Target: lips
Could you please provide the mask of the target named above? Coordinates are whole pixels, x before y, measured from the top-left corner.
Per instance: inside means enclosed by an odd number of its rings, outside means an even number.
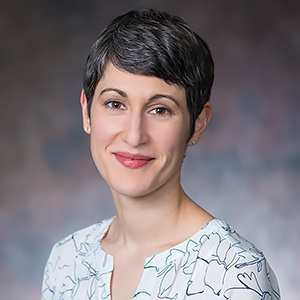
[[[115,152],[114,154],[117,161],[127,168],[132,169],[136,169],[141,168],[147,165],[154,160],[154,158],[138,154],[133,154],[125,152]]]

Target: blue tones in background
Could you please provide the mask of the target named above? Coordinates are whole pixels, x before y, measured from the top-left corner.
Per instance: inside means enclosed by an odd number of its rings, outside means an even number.
[[[9,299],[39,300],[43,270],[52,245],[68,234],[115,214],[109,189],[98,174],[90,158],[88,138],[82,131],[79,98],[84,61],[90,46],[110,19],[129,9],[137,7],[153,7],[183,16],[210,45],[216,64],[216,78],[212,96],[214,111],[212,122],[200,143],[189,150],[184,163],[182,180],[188,194],[214,215],[229,222],[244,236],[264,251],[279,280],[283,299],[297,299],[300,282],[299,268],[300,238],[300,203],[299,194],[300,172],[300,101],[300,40],[299,36],[300,20],[299,1],[282,1],[179,1],[133,0],[129,1],[33,0],[24,2],[13,0],[1,4],[0,15],[0,86],[1,94],[0,127],[1,138],[0,161],[0,299]]]

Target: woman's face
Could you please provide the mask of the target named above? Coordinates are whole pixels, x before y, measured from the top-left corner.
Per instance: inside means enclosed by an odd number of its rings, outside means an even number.
[[[84,123],[90,125],[91,143],[91,150],[94,161],[99,171],[114,193],[132,197],[144,196],[159,191],[167,192],[174,188],[178,188],[182,162],[186,151],[189,134],[190,118],[187,107],[185,90],[175,85],[170,85],[158,78],[149,76],[137,75],[118,69],[111,64],[109,64],[103,77],[97,86],[91,108],[90,119],[88,116],[86,98],[82,95],[81,102],[83,110]]]

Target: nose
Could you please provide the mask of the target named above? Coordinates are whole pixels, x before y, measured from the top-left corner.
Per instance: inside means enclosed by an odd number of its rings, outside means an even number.
[[[143,144],[147,143],[148,139],[148,136],[146,128],[146,123],[142,113],[138,112],[134,113],[132,113],[128,115],[122,132],[122,137],[123,141],[132,147],[135,148]]]

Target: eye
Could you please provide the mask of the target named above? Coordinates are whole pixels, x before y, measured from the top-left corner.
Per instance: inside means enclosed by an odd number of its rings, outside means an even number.
[[[121,102],[113,100],[114,101],[109,101],[105,103],[105,106],[109,107],[111,109],[116,110],[120,110],[125,109],[125,107]]]
[[[149,112],[152,114],[160,116],[164,116],[171,115],[172,113],[170,109],[163,107],[157,107],[153,109]]]

